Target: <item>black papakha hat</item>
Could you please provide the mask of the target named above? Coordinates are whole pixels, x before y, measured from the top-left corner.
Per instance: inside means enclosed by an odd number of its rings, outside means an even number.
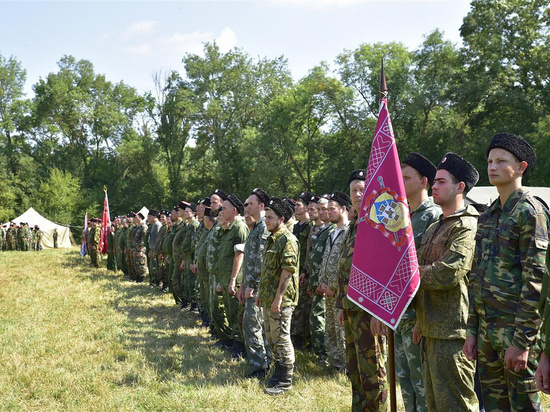
[[[233,194],[228,195],[228,196],[226,200],[230,202],[237,210],[239,214],[243,214],[244,212],[244,206],[240,199],[235,195]]]
[[[310,199],[310,203],[318,203],[319,199],[320,201],[320,196],[314,195],[312,195]]]
[[[402,163],[411,167],[418,171],[421,175],[427,178],[430,185],[433,183],[437,169],[435,165],[429,160],[421,154],[412,151]]]
[[[493,148],[501,148],[515,155],[520,161],[525,161],[528,165],[525,172],[526,174],[536,162],[537,158],[534,150],[531,145],[519,136],[508,133],[500,133],[495,135],[489,145],[487,152],[487,157]]]
[[[256,188],[252,190],[251,194],[256,195],[262,204],[266,205],[269,203],[270,199],[270,198],[264,190],[260,188]]]
[[[276,197],[272,197],[266,208],[271,209],[278,216],[284,218],[284,222],[287,222],[292,216],[294,212],[289,202],[285,200]]]
[[[450,173],[457,179],[465,183],[465,192],[469,192],[479,180],[479,173],[471,163],[455,153],[449,152],[442,159],[437,169],[441,169],[446,170]]]
[[[311,200],[312,195],[313,197],[312,193],[308,191],[304,191],[298,196],[297,200],[299,200],[303,201],[305,205],[308,205]]]
[[[351,200],[351,198],[346,194],[340,191],[336,191],[331,194],[330,201],[334,201],[338,203],[342,206],[346,207],[347,210],[350,210],[352,205]]]
[[[171,211],[169,210],[165,209],[161,211],[161,215],[162,214],[168,217],[169,215],[170,217]]]
[[[295,200],[288,197],[284,197],[282,200],[288,203],[288,204],[292,210],[293,214],[294,213],[295,207]]]
[[[148,215],[150,215],[158,218],[160,214],[159,212],[153,209],[149,209],[148,211]]]
[[[198,202],[198,204],[203,205],[210,208],[211,204],[210,198],[201,198]]]
[[[352,181],[357,180],[362,180],[364,181],[366,177],[366,170],[364,169],[356,169],[358,170],[354,170],[349,176],[348,182],[348,186]]]
[[[175,205],[172,209],[172,210],[177,212],[177,210],[178,212],[180,208],[179,205]]]
[[[222,200],[223,201],[228,199],[228,194],[224,191],[220,189],[216,189],[213,194],[214,194],[220,197]]]

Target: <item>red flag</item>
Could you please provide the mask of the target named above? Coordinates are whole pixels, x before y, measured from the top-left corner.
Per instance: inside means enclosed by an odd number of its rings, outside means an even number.
[[[99,247],[99,251],[104,255],[108,252],[108,238],[110,231],[110,224],[111,226],[109,207],[108,201],[107,190],[104,186],[105,195],[103,212],[102,219],[102,225],[101,230]]]
[[[360,213],[348,292],[348,298],[362,308],[395,330],[403,314],[418,289],[420,281],[417,258],[412,229],[395,139],[387,106],[387,96],[381,97],[379,115],[371,150],[365,183],[365,189]]]

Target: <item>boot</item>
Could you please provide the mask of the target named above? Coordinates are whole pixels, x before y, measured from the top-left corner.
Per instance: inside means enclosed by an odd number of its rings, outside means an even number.
[[[281,374],[281,366],[279,362],[275,362],[274,367],[274,372],[272,376],[268,381],[266,384],[266,387],[269,388],[273,387],[277,382],[278,384]]]
[[[279,395],[287,391],[292,388],[293,370],[293,366],[286,366],[280,365],[280,372],[279,379],[273,386],[264,388],[265,393],[272,396]]]

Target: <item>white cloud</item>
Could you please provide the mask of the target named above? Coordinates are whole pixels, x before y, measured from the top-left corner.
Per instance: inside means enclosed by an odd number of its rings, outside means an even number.
[[[198,54],[202,54],[203,46],[204,42],[210,42],[215,41],[222,52],[226,52],[236,46],[237,40],[235,32],[229,28],[224,28],[218,37],[213,34],[214,33],[196,31],[189,33],[182,34],[180,33],[175,33],[170,36],[162,37],[157,40],[158,45],[162,48],[164,52],[181,56],[186,53]]]
[[[135,22],[126,28],[122,33],[122,37],[126,39],[132,38],[137,36],[148,35],[153,34],[156,26],[157,26],[158,22],[153,20],[145,20],[143,21],[139,21]]]
[[[151,45],[147,43],[139,45],[126,47],[126,51],[130,54],[136,56],[141,56],[146,57],[151,55]]]

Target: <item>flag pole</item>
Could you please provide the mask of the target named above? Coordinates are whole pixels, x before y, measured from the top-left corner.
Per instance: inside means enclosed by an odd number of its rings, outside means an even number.
[[[388,347],[388,364],[389,380],[390,398],[390,402],[391,412],[397,412],[396,393],[395,365],[395,354],[394,333],[393,329],[387,327]],[[384,70],[383,57],[381,60],[381,65],[380,94],[380,98],[382,99],[387,97],[387,87]]]

